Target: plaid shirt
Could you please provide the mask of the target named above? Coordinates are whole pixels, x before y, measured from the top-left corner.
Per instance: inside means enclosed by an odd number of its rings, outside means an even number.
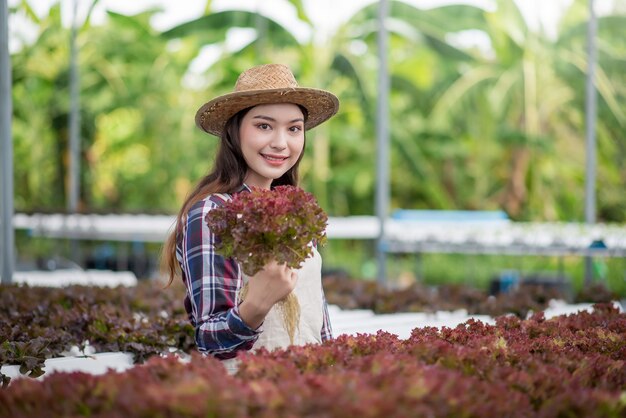
[[[195,338],[199,351],[223,359],[234,358],[238,350],[250,350],[262,331],[262,325],[256,330],[251,328],[241,319],[236,301],[238,292],[243,284],[241,267],[234,259],[224,257],[215,253],[214,248],[215,238],[204,221],[206,214],[211,210],[222,205],[231,196],[224,194],[213,194],[190,207],[183,229],[182,239],[177,243],[177,258],[181,267],[183,280],[186,286],[187,292],[184,303],[191,322],[195,329]],[[322,289],[323,305],[323,326],[320,330],[322,341],[332,339],[332,333],[326,301]],[[245,184],[240,191],[250,190]]]

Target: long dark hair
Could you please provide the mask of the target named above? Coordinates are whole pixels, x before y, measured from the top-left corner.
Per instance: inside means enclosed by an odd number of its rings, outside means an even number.
[[[162,249],[161,258],[161,271],[168,276],[167,288],[173,282],[174,278],[180,276],[180,269],[176,255],[176,246],[182,238],[184,219],[190,208],[196,203],[213,193],[234,193],[240,189],[244,182],[248,167],[242,152],[239,131],[243,119],[251,107],[239,112],[228,120],[220,138],[220,142],[212,170],[198,182],[186,199],[177,215],[173,230],[169,234]],[[279,178],[273,180],[271,187],[282,185],[298,186],[298,168],[304,152],[304,148],[295,164]],[[299,106],[303,113],[306,121],[307,113],[303,107]]]

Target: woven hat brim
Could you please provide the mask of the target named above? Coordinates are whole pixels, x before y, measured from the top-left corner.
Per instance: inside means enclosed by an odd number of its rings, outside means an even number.
[[[206,103],[197,111],[195,119],[197,126],[204,131],[219,137],[227,121],[239,111],[259,104],[292,103],[298,104],[307,109],[308,115],[305,125],[305,130],[310,130],[327,120],[337,113],[339,106],[338,98],[333,94],[324,90],[310,88],[298,87],[289,88],[254,90],[230,93],[216,98]]]

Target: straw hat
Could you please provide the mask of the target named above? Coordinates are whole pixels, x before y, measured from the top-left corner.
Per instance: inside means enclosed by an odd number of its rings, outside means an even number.
[[[305,123],[305,130],[311,129],[332,117],[337,112],[339,105],[337,97],[330,92],[318,89],[299,87],[293,74],[287,66],[279,64],[267,64],[248,69],[239,76],[235,86],[234,92],[220,96],[206,103],[197,111],[195,119],[197,126],[204,131],[219,137],[228,119],[243,109],[261,104],[288,103],[298,104],[304,107],[308,113]]]

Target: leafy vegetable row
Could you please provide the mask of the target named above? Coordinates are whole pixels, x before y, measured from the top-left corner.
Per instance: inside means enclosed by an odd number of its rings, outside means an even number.
[[[138,364],[151,356],[168,352],[170,347],[189,353],[195,350],[194,331],[189,324],[183,307],[184,289],[180,282],[165,290],[158,282],[140,282],[136,287],[100,288],[76,286],[61,288],[15,286],[0,286],[0,361],[0,365],[21,365],[21,372],[36,377],[43,373],[42,366],[47,358],[59,357],[73,346],[82,347],[87,340],[97,352],[123,351],[133,353]],[[336,304],[345,309],[362,308],[385,312],[451,310],[463,308],[474,314],[500,315],[510,312],[524,318],[530,309],[536,312],[545,308],[550,297],[559,296],[539,288],[521,289],[517,292],[490,298],[485,292],[465,286],[440,286],[433,289],[418,285],[396,290],[384,289],[371,282],[327,276],[323,281],[329,303]],[[592,294],[596,300],[610,300],[612,295],[597,289]]]
[[[356,416],[368,417],[391,416],[480,417],[488,416],[533,417],[583,416],[616,417],[626,414],[626,316],[609,305],[595,305],[595,313],[582,313],[545,320],[540,313],[524,321],[512,316],[500,317],[494,327],[471,320],[453,329],[416,328],[409,339],[403,340],[382,331],[375,335],[343,336],[322,345],[295,347],[285,350],[244,355],[237,375],[229,376],[218,361],[194,354],[189,363],[180,362],[174,356],[152,358],[144,364],[121,374],[111,373],[98,377],[80,373],[51,375],[42,382],[21,378],[0,392],[0,415],[16,417],[44,416],[136,416],[189,417],[201,416],[244,417],[318,416],[333,417]]]

